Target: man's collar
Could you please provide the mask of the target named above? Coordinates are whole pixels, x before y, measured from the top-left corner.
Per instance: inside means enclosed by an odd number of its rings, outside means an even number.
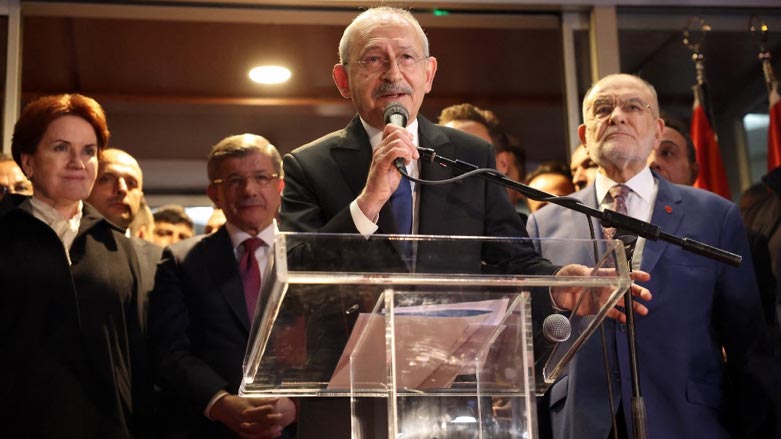
[[[240,229],[234,225],[228,222],[226,222],[224,226],[230,237],[233,249],[236,250],[246,239],[255,237]],[[278,230],[276,220],[274,219],[271,224],[259,232],[256,236],[260,238],[269,246],[273,245]]]
[[[653,195],[654,183],[654,177],[647,165],[641,171],[623,184],[627,186],[637,195],[646,202],[650,203]],[[615,182],[601,172],[597,172],[595,182],[595,188],[597,200],[597,204],[601,204],[607,195],[610,188],[619,183]]]
[[[371,126],[362,118],[360,118],[361,123],[363,126],[369,138],[372,149],[376,148],[382,140],[382,135],[383,131],[378,129]],[[419,145],[418,124],[417,118],[407,125],[406,130],[413,135],[413,145]]]

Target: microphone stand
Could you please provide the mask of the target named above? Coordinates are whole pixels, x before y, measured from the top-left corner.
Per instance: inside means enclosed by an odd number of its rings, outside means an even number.
[[[582,213],[590,217],[599,219],[603,227],[616,227],[618,238],[623,242],[630,269],[637,236],[656,241],[660,239],[693,253],[737,267],[742,263],[742,256],[685,237],[681,238],[661,231],[661,227],[608,209],[602,211],[584,205],[577,199],[556,196],[515,181],[495,170],[485,169],[473,176],[513,189],[534,200],[545,201]],[[646,411],[640,388],[636,343],[636,335],[631,288],[625,292],[624,303],[627,319],[627,332],[632,388],[632,398],[631,405],[634,439],[647,439],[646,418]],[[478,166],[459,160],[454,160],[439,156],[433,149],[418,147],[420,159],[465,173],[479,170]],[[404,166],[396,166],[405,177],[410,178],[407,174]]]
[[[631,411],[633,419],[633,427],[634,439],[647,439],[646,408],[641,392],[639,377],[639,370],[637,354],[636,333],[636,329],[634,317],[634,313],[630,311],[626,313],[627,321],[627,337],[632,389]],[[623,243],[627,261],[631,272],[632,268],[632,259],[637,239],[636,235],[627,234],[616,237]],[[633,310],[633,297],[630,288],[624,294],[624,304],[625,310]]]
[[[550,202],[600,220],[603,227],[613,227],[639,236],[652,241],[661,240],[670,243],[690,252],[736,267],[741,266],[742,256],[727,251],[686,237],[682,238],[661,231],[661,227],[608,209],[602,211],[587,206],[572,198],[556,196],[515,181],[493,169],[486,169],[485,171],[474,176],[500,185],[511,188],[534,200]],[[437,155],[433,149],[418,147],[420,159],[459,171],[463,173],[478,170],[478,166],[459,160],[453,160]],[[398,170],[408,178],[405,169],[402,167]]]

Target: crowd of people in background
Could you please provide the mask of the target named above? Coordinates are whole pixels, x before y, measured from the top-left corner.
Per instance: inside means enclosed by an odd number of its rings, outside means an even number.
[[[457,198],[424,192],[399,177],[392,162],[401,156],[412,175],[425,176],[431,171],[418,160],[416,146],[458,145],[454,153],[552,196],[568,196],[603,210],[623,203],[630,215],[743,255],[742,269],[733,269],[642,239],[634,261],[642,288],[635,292],[641,297],[644,366],[650,437],[778,437],[779,396],[762,392],[780,379],[760,379],[755,390],[742,388],[758,370],[752,355],[766,343],[770,357],[781,355],[781,226],[781,169],[776,169],[744,193],[738,205],[692,186],[699,172],[687,125],[661,112],[653,86],[633,75],[612,75],[599,80],[585,96],[579,145],[571,151],[570,162],[544,161],[528,171],[525,150],[493,112],[466,102],[443,109],[436,125],[417,113],[438,69],[419,24],[407,11],[382,6],[364,12],[345,30],[333,76],[341,95],[352,100],[358,114],[345,129],[282,156],[266,138],[252,134],[229,136],[215,144],[208,155],[206,192],[216,208],[200,236],[182,205],[148,206],[141,166],[130,153],[112,146],[105,113],[97,101],[75,93],[36,98],[25,106],[14,129],[10,156],[0,154],[0,344],[2,351],[1,431],[25,431],[27,437],[138,438],[177,437],[294,437],[303,413],[320,413],[291,398],[239,398],[242,362],[257,304],[262,274],[278,231],[441,234],[589,238],[565,209],[511,190],[461,185]],[[614,351],[609,361],[616,374],[616,425],[597,413],[606,411],[591,366],[603,360],[587,345],[538,411],[543,438],[589,438],[628,437],[632,422],[625,359]],[[574,268],[554,266],[529,247],[524,274],[577,274]],[[382,112],[387,102],[402,101],[410,111],[409,127],[385,126]],[[403,188],[414,202],[407,218],[391,217],[389,207]],[[453,198],[469,203],[470,221],[455,222]],[[374,151],[341,163],[333,159],[335,151]],[[625,337],[624,329],[613,321],[608,332],[613,343]],[[364,172],[341,185],[347,165]],[[551,294],[551,309],[567,308]]]

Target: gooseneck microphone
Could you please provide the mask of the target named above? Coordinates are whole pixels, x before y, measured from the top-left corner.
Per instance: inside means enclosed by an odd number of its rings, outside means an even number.
[[[396,102],[391,102],[384,108],[384,121],[386,125],[391,124],[405,128],[410,114],[403,104]],[[400,157],[393,160],[396,167],[402,174],[406,174],[405,159]]]

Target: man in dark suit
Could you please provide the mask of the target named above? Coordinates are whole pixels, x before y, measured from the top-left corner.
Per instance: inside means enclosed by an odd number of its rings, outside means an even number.
[[[296,408],[289,398],[252,399],[236,396],[242,377],[242,365],[262,280],[261,276],[270,256],[276,229],[274,218],[280,204],[280,193],[284,185],[281,158],[273,145],[260,136],[245,134],[225,138],[213,148],[208,160],[209,196],[216,206],[224,211],[227,221],[217,232],[176,243],[165,251],[164,261],[159,268],[155,288],[150,298],[149,331],[158,383],[165,394],[172,395],[178,407],[186,417],[185,425],[193,437],[224,438],[234,437],[253,438],[292,437]]]
[[[632,264],[651,274],[651,280],[643,284],[653,292],[654,300],[648,303],[649,315],[636,318],[641,387],[647,409],[648,438],[691,438],[770,437],[766,432],[752,431],[750,425],[731,425],[740,409],[756,414],[764,410],[759,398],[740,408],[737,398],[727,397],[746,378],[745,373],[754,353],[755,344],[765,340],[757,290],[746,237],[736,205],[710,192],[671,183],[651,172],[645,160],[660,138],[664,127],[654,87],[635,76],[622,74],[605,77],[589,90],[582,106],[585,123],[579,126],[580,139],[599,168],[594,184],[570,196],[591,207],[618,209],[623,205],[630,216],[659,225],[665,232],[691,238],[744,256],[742,266],[734,268],[688,252],[667,242],[639,240]],[[608,439],[612,427],[606,373],[611,381],[619,437],[632,437],[631,393],[626,326],[606,320],[607,346],[610,371],[605,371],[600,338],[589,339],[569,365],[568,374],[555,383],[550,390],[550,409],[555,439],[579,438]],[[531,215],[527,226],[530,236],[545,238],[589,238],[588,222],[582,215],[550,204]],[[558,263],[593,264],[592,256],[571,251],[549,251],[543,242],[541,254]],[[597,225],[597,237],[603,232]]]
[[[139,214],[143,195],[143,174],[137,160],[125,151],[114,148],[107,148],[100,157],[96,181],[86,201],[94,207],[110,222],[125,231],[125,236],[130,236],[128,231],[129,226]],[[162,259],[163,248],[148,241],[130,237],[136,255],[139,269],[138,276],[139,292],[137,301],[139,322],[143,334],[146,332],[146,323],[148,307],[148,297],[154,286],[154,280],[158,262]],[[156,398],[153,394],[145,339],[141,337],[130,340],[137,353],[133,367],[137,377],[143,381],[140,387],[145,392],[138,397],[145,402],[139,406],[136,415],[139,422],[139,427],[149,431],[158,429],[164,420],[158,411]]]
[[[428,41],[418,22],[408,11],[390,7],[376,7],[361,13],[345,30],[339,46],[340,62],[333,67],[333,78],[342,96],[351,100],[359,113],[347,127],[297,149],[284,157],[285,185],[280,216],[282,230],[303,232],[360,233],[367,237],[375,233],[416,233],[420,234],[525,237],[523,225],[501,186],[474,179],[457,184],[434,186],[411,185],[410,181],[402,178],[394,163],[399,157],[405,161],[408,173],[429,180],[441,180],[452,176],[452,172],[437,165],[421,162],[416,146],[431,148],[439,155],[468,162],[481,167],[495,168],[495,154],[487,142],[462,132],[433,124],[418,113],[425,95],[430,91],[437,68],[437,60],[429,54]],[[507,272],[550,276],[559,268],[538,256],[531,245],[517,245],[509,254],[486,246],[475,251],[465,249],[461,254],[436,254],[445,263],[451,257],[465,257],[456,264],[461,272],[480,273],[480,267],[503,263],[502,259],[511,259],[517,264]],[[384,125],[384,109],[391,103],[402,104],[409,112],[407,126]],[[532,301],[537,317],[547,315],[544,309],[550,307],[550,296],[543,294]],[[559,275],[588,273],[585,266],[567,266],[557,271]],[[404,215],[395,216],[396,201],[405,198],[408,208]],[[312,421],[302,406],[300,420]],[[325,410],[333,413],[335,405],[329,402]],[[647,291],[637,290],[638,294],[648,295]]]

